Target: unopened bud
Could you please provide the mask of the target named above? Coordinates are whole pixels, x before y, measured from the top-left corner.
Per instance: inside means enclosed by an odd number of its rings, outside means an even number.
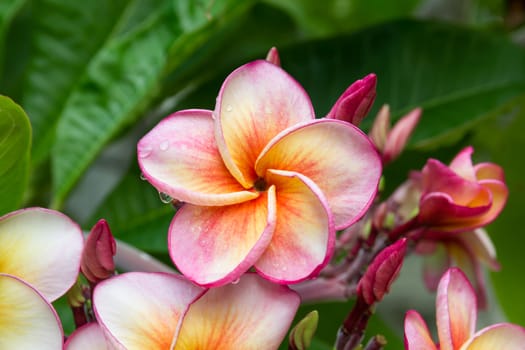
[[[266,61],[278,66],[281,66],[280,58],[276,47],[272,47],[268,52],[267,56],[266,57]]]
[[[87,238],[81,260],[81,270],[85,277],[92,283],[97,283],[100,281],[108,278],[114,274],[115,266],[113,257],[116,253],[116,243],[111,233],[109,226],[105,220],[100,219],[93,227]]]
[[[318,312],[315,310],[306,315],[291,331],[289,337],[289,350],[305,350],[309,348],[312,339],[317,328],[318,322]]]
[[[381,251],[374,259],[367,269],[364,275],[359,282],[357,288],[357,292],[364,300],[369,305],[381,301],[390,288],[393,282],[397,277],[401,269],[406,251],[407,239],[403,238]]]
[[[377,79],[375,74],[370,74],[360,80],[358,80],[348,87],[335,103],[330,111],[326,116],[326,118],[342,120],[358,126],[369,111],[372,106],[376,96],[376,87]]]

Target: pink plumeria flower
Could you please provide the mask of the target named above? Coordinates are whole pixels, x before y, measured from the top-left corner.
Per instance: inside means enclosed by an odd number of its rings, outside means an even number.
[[[88,332],[92,340],[104,343],[107,349],[148,350],[159,350],[172,349],[176,350],[199,349],[233,350],[240,349],[277,349],[289,328],[300,302],[298,295],[285,286],[273,284],[254,274],[245,274],[237,283],[206,290],[197,286],[180,276],[172,274],[132,272],[120,275],[101,282],[96,287],[93,295],[94,309],[100,328],[96,325],[88,325],[73,334],[66,350],[89,350]]]
[[[381,172],[380,159],[369,139],[354,125],[335,119],[316,120],[309,97],[298,83],[277,65],[259,59],[240,67],[228,76],[219,93],[215,110],[183,110],[166,118],[138,142],[138,161],[143,174],[157,190],[186,203],[178,211],[169,228],[169,253],[177,268],[191,280],[203,286],[216,286],[235,281],[252,266],[264,277],[277,283],[294,283],[316,276],[332,256],[336,230],[346,228],[363,216],[375,196]]]
[[[105,337],[102,329],[97,322],[92,322],[84,325],[73,332],[68,338],[64,346],[64,350],[108,350],[112,349],[108,343]]]
[[[420,223],[435,231],[444,231],[453,232],[470,230],[487,225],[497,217],[505,205],[508,195],[508,190],[504,180],[503,170],[498,165],[491,163],[481,163],[473,166],[471,158],[473,147],[466,147],[454,158],[449,167],[434,159],[429,159],[422,171],[422,196],[420,202],[419,219]]]
[[[422,112],[421,108],[414,109],[404,116],[391,128],[390,123],[390,110],[388,105],[384,105],[378,113],[369,134],[374,143],[381,153],[383,164],[389,163],[397,158],[403,150],[408,140],[419,121]]]
[[[347,88],[334,104],[330,111],[325,117],[346,121],[355,125],[358,127],[362,120],[368,113],[372,106],[376,96],[376,91],[377,79],[376,75],[372,73],[355,82]]]
[[[42,208],[31,208],[12,212],[0,218],[0,349],[62,349],[63,331],[57,315],[50,303],[60,297],[74,284],[78,275],[83,242],[83,237],[80,227],[63,214]]]
[[[410,350],[490,350],[495,349],[516,350],[525,348],[525,328],[510,323],[501,323],[489,326],[475,333],[477,312],[475,293],[463,272],[456,268],[451,268],[444,274],[439,283],[436,301],[436,315],[439,343],[439,347],[435,344],[425,322],[418,312],[412,310],[407,312],[405,319],[405,349]]]
[[[496,258],[496,254],[495,247],[484,229],[477,229],[472,231],[459,233],[429,232],[425,232],[422,237],[418,242],[416,248],[416,253],[424,255],[423,274],[425,284],[429,290],[436,291],[440,279],[447,269],[453,266],[457,266],[466,273],[473,285],[477,295],[478,307],[483,308],[487,307],[487,297],[485,283],[485,272],[483,268],[485,266],[494,271],[499,270],[500,266]]]

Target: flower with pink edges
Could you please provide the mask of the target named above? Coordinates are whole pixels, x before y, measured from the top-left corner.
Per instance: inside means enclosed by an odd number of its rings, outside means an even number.
[[[202,286],[219,286],[236,280],[252,266],[265,278],[278,283],[294,283],[316,276],[329,261],[333,253],[336,230],[346,228],[363,216],[375,196],[381,172],[381,161],[369,138],[352,124],[336,119],[316,119],[309,97],[300,85],[276,64],[260,60],[241,66],[227,77],[219,93],[214,111],[197,109],[179,111],[164,119],[138,142],[138,159],[143,175],[157,190],[185,203],[177,212],[169,227],[169,254],[179,270],[192,281]]]
[[[439,283],[436,301],[436,317],[439,342],[439,346],[435,344],[425,322],[419,313],[413,310],[408,311],[405,317],[405,350],[479,350],[500,349],[513,350],[524,349],[525,339],[525,328],[509,323],[500,323],[492,325],[475,332],[477,313],[477,309],[475,292],[462,271],[456,268],[451,268],[444,274]]]

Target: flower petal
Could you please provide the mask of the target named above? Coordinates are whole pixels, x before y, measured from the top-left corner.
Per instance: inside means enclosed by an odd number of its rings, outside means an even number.
[[[377,187],[381,173],[381,163],[378,153],[368,137],[352,124],[332,119],[314,121],[295,126],[286,130],[273,139],[261,154],[256,164],[256,170],[258,175],[263,177],[267,169],[287,170],[297,172],[311,179],[320,188],[327,199],[334,217],[336,229],[344,229],[362,217],[371,203],[377,191]]]
[[[396,123],[387,136],[386,143],[383,150],[383,162],[387,163],[397,158],[404,148],[408,140],[419,121],[422,112],[421,108],[416,108],[404,116]]]
[[[427,326],[425,322],[422,318],[419,313],[413,310],[411,310],[406,313],[405,317],[404,326],[404,342],[406,350],[437,350],[437,348],[433,341]]]
[[[277,218],[275,230],[269,246],[255,265],[256,270],[266,278],[278,283],[290,283],[297,282],[316,275],[329,261],[333,253],[335,241],[335,229],[327,202],[319,188],[309,179],[302,175],[292,172],[273,170],[269,170],[266,179],[276,186],[277,200]]]
[[[314,119],[314,114],[310,99],[304,90],[295,80],[279,67],[266,61],[258,60],[242,66],[230,74],[225,81],[218,96],[216,108],[216,139],[219,149],[227,167],[236,179],[246,188],[251,188],[257,177],[254,171],[254,164],[261,151],[272,138],[283,130],[297,123]]]
[[[274,231],[276,218],[275,187],[271,186],[267,193],[254,200],[234,205],[219,207],[201,207],[189,205],[184,205],[176,214],[170,226],[168,239],[170,256],[177,267],[186,277],[198,284],[205,286],[216,286],[231,282],[237,279],[253,265],[268,246]]]
[[[425,256],[423,260],[423,280],[426,286],[430,291],[434,291],[437,289],[440,279],[449,267],[451,263],[446,250],[443,244],[436,244],[435,250],[431,254],[430,256]]]
[[[180,276],[172,274],[154,273],[130,272],[100,282],[94,290],[93,299],[95,313],[100,325],[108,338],[128,350],[138,349],[159,350],[170,349],[180,328],[180,324],[190,304],[203,293],[203,290]]]
[[[487,179],[498,180],[502,182],[505,182],[504,171],[500,166],[493,163],[479,163],[474,166],[475,171],[477,180],[483,180]]]
[[[254,198],[257,194],[245,190],[226,168],[217,148],[214,136],[214,123],[211,111],[203,110],[185,110],[173,114],[163,120],[138,142],[138,162],[144,176],[159,192],[163,192],[178,200],[198,205],[226,205],[245,201]]]
[[[506,349],[510,350],[515,349],[525,349],[525,328],[517,325],[506,323],[500,323],[498,324],[494,324],[479,331],[466,343],[462,346],[460,350],[483,350]]]
[[[91,322],[79,328],[72,333],[68,338],[64,346],[66,350],[108,350],[110,349],[107,343],[106,339],[102,330],[99,325],[95,322]]]
[[[0,218],[0,272],[9,274],[19,277],[33,286],[51,302],[65,293],[75,282],[79,272],[80,260],[83,247],[83,237],[80,227],[66,216],[56,211],[40,208],[29,208],[10,213]]]
[[[269,350],[277,349],[288,330],[300,302],[299,296],[287,287],[270,283],[253,274],[244,274],[238,283],[210,289],[199,299],[191,305],[185,317],[174,350],[199,349],[230,350],[234,349],[255,350],[263,348]]]
[[[452,161],[450,165],[450,169],[451,169],[457,174],[463,178],[469,181],[476,181],[476,177],[475,170],[472,163],[471,157],[474,150],[472,146],[468,146],[458,153]]]
[[[457,268],[451,268],[445,273],[440,282],[438,288],[436,302],[436,315],[438,332],[441,350],[453,350],[458,349],[474,334],[476,323],[477,309],[475,293],[467,278],[462,271]]]
[[[0,274],[0,349],[31,349],[54,350],[62,348],[63,334],[60,322],[56,313],[52,307],[39,292],[28,284],[17,277],[5,274]]]

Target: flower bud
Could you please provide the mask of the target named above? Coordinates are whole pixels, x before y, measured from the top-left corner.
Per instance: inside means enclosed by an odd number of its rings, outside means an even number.
[[[315,310],[306,315],[291,331],[289,337],[289,349],[296,350],[305,350],[309,348],[312,339],[317,328],[318,322],[318,312]]]
[[[272,47],[268,52],[266,57],[266,61],[267,61],[274,64],[274,65],[281,66],[280,59],[277,48],[276,47]]]
[[[113,257],[116,253],[116,243],[111,233],[109,226],[105,220],[101,218],[93,227],[87,238],[81,261],[81,270],[85,277],[92,283],[97,283],[113,275],[115,268]]]
[[[372,73],[360,80],[358,80],[348,87],[335,103],[330,111],[326,116],[326,118],[343,120],[358,126],[369,111],[375,99],[376,93],[376,84],[377,82],[376,75]]]
[[[403,238],[381,251],[374,259],[367,269],[364,275],[359,282],[357,288],[357,292],[364,300],[369,305],[381,301],[386,293],[389,291],[391,285],[398,275],[401,269],[406,251],[407,239]]]

